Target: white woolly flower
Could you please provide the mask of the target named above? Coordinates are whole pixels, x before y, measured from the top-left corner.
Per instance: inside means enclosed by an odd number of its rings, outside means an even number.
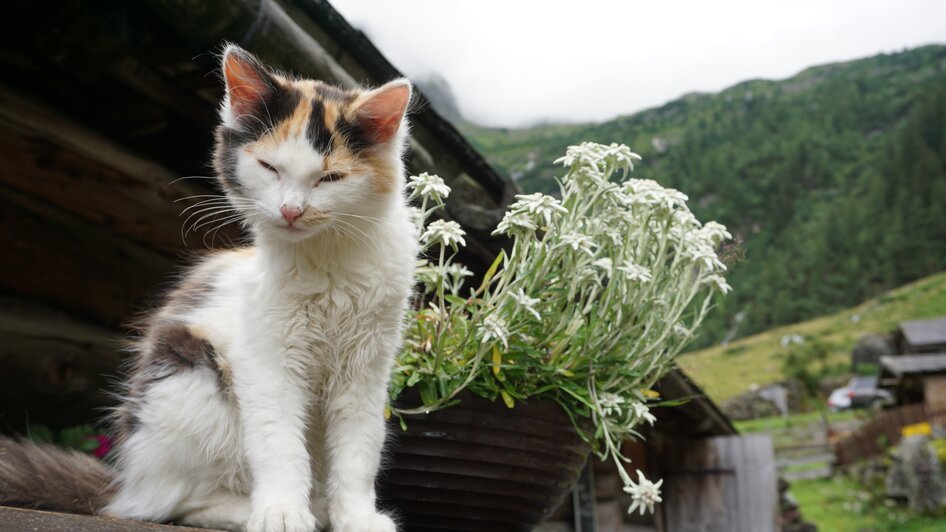
[[[409,206],[408,210],[411,221],[415,226],[421,226],[425,220],[425,216],[423,211],[418,208],[413,206]]]
[[[456,279],[473,276],[473,272],[461,264],[456,264],[452,263],[445,266],[445,273]]]
[[[631,480],[628,485],[623,488],[624,492],[630,494],[632,498],[632,503],[628,509],[628,513],[633,513],[636,509],[640,508],[640,515],[644,514],[646,510],[653,513],[655,504],[661,502],[660,491],[663,480],[654,483],[645,478],[641,471],[637,470],[639,480],[636,484]]]
[[[724,241],[732,239],[732,236],[725,226],[714,221],[709,221],[699,231],[710,241],[715,245],[717,245]]]
[[[509,333],[506,321],[501,317],[496,314],[489,314],[483,320],[479,326],[477,331],[477,335],[481,341],[486,342],[497,340],[502,343],[503,347],[508,349],[508,339]]]
[[[649,206],[660,209],[666,212],[672,212],[679,207],[685,207],[689,196],[677,190],[663,187],[653,180],[645,179],[630,179],[622,184],[628,206]]]
[[[516,195],[518,201],[511,206],[510,210],[521,212],[523,211],[531,214],[534,220],[541,220],[546,226],[551,225],[553,221],[558,215],[568,213],[567,209],[555,198],[541,193],[535,193],[526,195]]]
[[[569,146],[566,150],[566,155],[554,161],[554,164],[561,164],[566,167],[572,167],[577,165],[581,165],[590,167],[597,171],[599,169],[598,164],[604,154],[605,146],[591,142],[584,142],[576,146]]]
[[[621,169],[627,172],[634,170],[633,162],[642,160],[641,156],[636,153],[632,152],[628,146],[612,143],[604,152],[604,157],[611,166],[615,169]]]
[[[717,274],[706,276],[703,283],[711,286],[723,295],[727,295],[728,293],[732,291],[732,288],[725,279],[725,278]]]
[[[609,275],[612,273],[613,269],[612,259],[606,257],[597,259],[592,262],[592,266],[601,270],[605,273]]]
[[[443,272],[438,266],[428,262],[422,266],[416,268],[415,272],[416,278],[425,285],[428,291],[433,291],[438,287],[443,277]]]
[[[602,415],[608,417],[614,415],[615,417],[620,416],[623,414],[622,406],[625,402],[624,398],[617,394],[605,392],[598,395],[598,402],[601,408]]]
[[[425,244],[439,243],[457,249],[457,244],[465,246],[465,241],[463,237],[466,234],[458,223],[454,221],[436,220],[429,224],[425,231],[421,236],[421,241]]]
[[[506,212],[504,216],[492,234],[505,234],[509,236],[517,236],[530,234],[536,230],[537,228],[530,216],[523,212],[510,211]]]
[[[628,260],[616,269],[625,273],[628,280],[643,283],[647,283],[653,280],[652,274],[649,269],[643,266],[635,264]]]
[[[649,409],[643,402],[633,402],[630,409],[635,425],[643,421],[645,421],[652,426],[656,420],[656,417],[650,413]]]
[[[713,246],[707,241],[704,234],[698,232],[692,233],[696,238],[686,240],[681,249],[681,255],[685,258],[694,263],[699,263],[707,272],[722,272],[726,271],[726,266],[719,259]]]
[[[412,196],[418,196],[429,198],[437,201],[441,201],[447,198],[451,191],[450,187],[446,185],[445,181],[437,175],[432,175],[425,172],[418,175],[409,177],[408,187],[412,190]]]
[[[566,246],[571,248],[575,251],[581,251],[592,256],[594,255],[593,247],[595,244],[591,237],[577,232],[567,232],[560,235],[558,239],[560,245]]]
[[[540,302],[540,299],[531,297],[524,293],[523,289],[521,288],[516,292],[509,295],[519,306],[521,308],[533,316],[538,320],[541,320],[541,317],[535,308],[535,305]]]

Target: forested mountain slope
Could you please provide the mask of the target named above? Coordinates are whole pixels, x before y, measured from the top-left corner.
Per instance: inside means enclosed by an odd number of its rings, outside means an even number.
[[[812,67],[787,80],[750,80],[715,94],[690,94],[660,107],[599,124],[546,126],[517,130],[494,130],[465,125],[462,129],[499,170],[517,178],[524,190],[554,192],[556,169],[551,163],[569,145],[584,140],[625,143],[644,157],[635,175],[677,188],[691,196],[691,206],[701,220],[715,219],[729,226],[741,246],[729,280],[735,289],[705,326],[699,345],[720,341],[734,327],[738,336],[834,311],[946,267],[946,46],[929,46],[850,62]],[[745,317],[736,327],[736,315]]]

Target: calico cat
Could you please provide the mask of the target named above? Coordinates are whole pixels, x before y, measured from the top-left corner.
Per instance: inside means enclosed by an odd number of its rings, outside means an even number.
[[[385,438],[384,411],[393,358],[401,345],[404,319],[412,289],[417,237],[405,200],[402,158],[412,86],[402,79],[372,90],[342,90],[318,81],[294,79],[270,70],[249,53],[230,44],[221,59],[226,89],[216,136],[215,168],[225,196],[204,205],[235,210],[253,237],[252,247],[212,254],[193,268],[160,309],[148,317],[134,348],[128,381],[115,414],[117,445],[115,469],[76,454],[10,440],[0,441],[0,503],[99,513],[129,518],[249,531],[310,531],[330,525],[335,532],[394,532],[394,520],[376,509],[374,485]]]

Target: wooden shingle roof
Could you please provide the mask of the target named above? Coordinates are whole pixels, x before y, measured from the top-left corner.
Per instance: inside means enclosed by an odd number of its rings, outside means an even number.
[[[880,364],[883,371],[899,377],[912,374],[921,374],[946,373],[946,353],[940,354],[909,355],[887,356],[881,357]]]
[[[915,346],[926,346],[931,345],[946,344],[946,317],[940,317],[931,319],[923,320],[904,321],[899,325],[900,330],[908,344]]]

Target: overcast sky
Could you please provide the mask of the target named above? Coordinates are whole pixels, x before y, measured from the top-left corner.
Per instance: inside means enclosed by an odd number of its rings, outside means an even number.
[[[379,49],[408,76],[421,79],[436,71],[450,83],[465,118],[486,125],[516,126],[543,121],[590,121],[603,120],[661,104],[691,91],[716,91],[749,78],[786,78],[811,65],[852,59],[932,43],[946,43],[946,0],[653,0],[648,2],[612,0],[329,0],[349,21],[371,38]]]

